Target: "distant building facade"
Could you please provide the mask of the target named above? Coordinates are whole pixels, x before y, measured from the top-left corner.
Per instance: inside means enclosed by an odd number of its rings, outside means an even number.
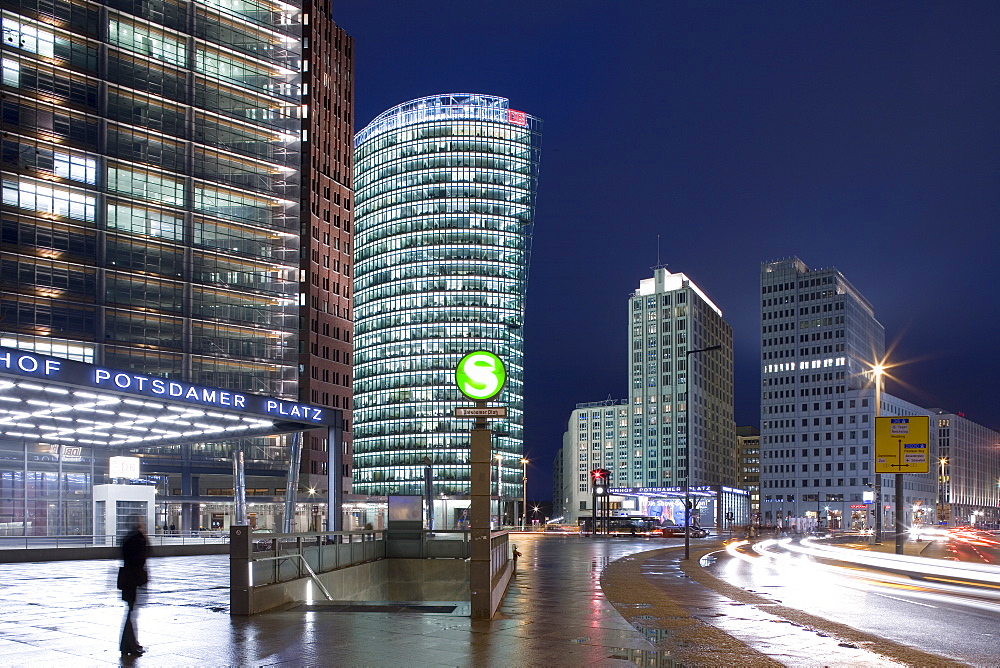
[[[339,477],[338,489],[347,492],[351,486],[352,341],[351,274],[353,238],[353,134],[354,66],[353,38],[332,21],[330,0],[305,0],[302,11],[311,18],[303,24],[303,57],[310,64],[302,70],[304,116],[302,122],[301,184],[299,274],[299,400],[342,410],[345,419],[344,442],[331,445],[341,450],[341,471],[328,471],[330,445],[323,430],[303,435],[299,488],[323,494],[333,476]]]
[[[556,453],[553,461],[552,482],[552,503],[551,516],[553,519],[562,518],[564,511],[564,473],[563,448],[561,447]]]
[[[937,433],[937,459],[932,461],[932,474],[939,482],[939,506],[938,517],[952,526],[971,524],[995,526],[1000,524],[1000,443],[1000,433],[969,420],[965,416],[940,409],[931,409],[933,426]]]
[[[736,433],[737,440],[738,476],[737,487],[746,490],[749,496],[749,509],[753,519],[757,519],[760,512],[760,433],[759,429],[753,426],[736,426]]]
[[[611,504],[615,514],[641,514],[659,507],[658,514],[673,516],[684,487],[735,486],[737,481],[737,444],[733,416],[732,331],[719,310],[687,276],[658,267],[651,278],[642,280],[628,302],[629,349],[629,399],[576,404],[565,431],[561,458],[563,475],[561,501],[568,524],[592,513],[591,471],[600,468],[610,471],[610,487],[617,491]],[[690,355],[686,352],[715,347],[719,348]],[[723,508],[721,502],[710,507]]]
[[[554,516],[561,514],[565,524],[577,524],[580,517],[592,515],[592,488],[590,471],[602,468],[614,472],[622,461],[617,454],[621,443],[627,443],[630,420],[630,410],[626,400],[607,400],[597,402],[579,403],[570,415],[560,452],[562,477],[558,499],[562,513],[553,510]]]

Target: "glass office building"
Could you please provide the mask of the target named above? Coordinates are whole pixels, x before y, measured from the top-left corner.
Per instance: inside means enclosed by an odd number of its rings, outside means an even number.
[[[2,252],[0,268],[0,333],[6,346],[215,387],[287,398],[298,397],[298,342],[301,103],[301,11],[298,3],[263,0],[49,0],[4,0],[2,15]],[[231,493],[230,442],[180,446],[142,452],[160,492],[186,505],[191,514],[179,522],[198,528],[197,505]],[[288,454],[277,439],[245,443],[249,473],[283,476]],[[41,494],[83,481],[52,478],[43,470],[30,486]],[[261,497],[275,500],[281,483],[260,479]],[[3,489],[17,496],[25,483],[18,470]],[[92,475],[88,464],[79,475]]]
[[[454,419],[454,407],[471,404],[455,388],[454,368],[464,353],[481,348],[498,354],[508,367],[509,381],[496,403],[508,406],[508,419],[493,421],[494,446],[501,458],[502,498],[520,498],[522,481],[523,345],[524,303],[539,158],[541,120],[510,108],[506,98],[473,94],[445,94],[412,100],[384,112],[355,136],[355,243],[354,492],[375,495],[423,493],[425,465],[432,466],[434,495],[463,496],[469,491],[469,420]]]

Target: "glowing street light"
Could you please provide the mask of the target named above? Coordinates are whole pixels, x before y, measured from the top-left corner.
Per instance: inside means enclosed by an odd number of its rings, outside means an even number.
[[[939,501],[938,520],[939,524],[943,520],[947,520],[950,525],[950,520],[946,515],[946,466],[948,463],[948,458],[942,456],[939,460],[939,478],[938,495]]]
[[[874,498],[876,511],[875,516],[875,522],[874,541],[876,544],[881,543],[882,539],[883,525],[883,516],[881,482],[881,474],[876,471],[874,473]],[[875,399],[873,427],[878,422],[877,418],[880,417],[881,397],[886,366],[881,362],[876,362],[872,368],[872,373],[875,385]],[[871,450],[874,452],[874,445]],[[874,444],[874,439],[873,437],[872,442]]]

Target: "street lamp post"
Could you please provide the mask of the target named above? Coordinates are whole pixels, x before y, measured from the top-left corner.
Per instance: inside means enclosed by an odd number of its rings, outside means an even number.
[[[528,459],[522,457],[520,461],[522,465],[522,516],[521,529],[523,532],[526,528],[527,520],[526,488],[527,480],[526,468],[529,461]]]
[[[881,485],[881,474],[874,470],[874,499],[876,508],[875,523],[874,541],[877,545],[882,542],[883,520],[883,515]],[[880,417],[880,408],[883,377],[885,369],[882,364],[875,364],[872,370],[875,381],[875,402],[874,413],[876,419],[871,433],[874,435],[878,417]],[[872,441],[873,445],[872,449],[873,453],[875,449],[874,444],[875,440],[873,435]],[[896,493],[899,494],[898,488]]]
[[[685,459],[684,510],[685,524],[684,528],[685,542],[684,560],[690,560],[690,518],[691,512],[690,489],[690,469],[692,438],[692,430],[688,418],[690,414],[690,388],[692,377],[690,365],[690,356],[694,354],[722,349],[722,345],[714,345],[701,349],[689,350],[685,351],[685,368],[687,375],[684,408],[685,440]]]
[[[947,458],[943,457],[939,459],[939,479],[938,494],[939,500],[938,521],[939,525],[943,519],[946,519],[945,509],[946,505],[945,480],[946,466],[948,462]]]

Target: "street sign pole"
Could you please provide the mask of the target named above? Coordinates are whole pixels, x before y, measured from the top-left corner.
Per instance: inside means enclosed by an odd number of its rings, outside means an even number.
[[[471,450],[470,454],[471,476],[471,540],[470,581],[472,617],[476,619],[488,619],[492,618],[491,545],[490,518],[491,514],[492,433],[485,416],[476,419],[475,427],[471,431]]]
[[[491,619],[493,614],[492,571],[492,537],[490,527],[493,453],[492,448],[492,433],[487,418],[506,416],[505,408],[501,411],[487,408],[486,402],[501,392],[507,379],[505,367],[499,357],[487,351],[474,351],[464,356],[456,367],[455,382],[461,393],[475,402],[475,409],[456,409],[456,417],[475,417],[475,425],[470,434],[470,462],[471,474],[470,489],[471,511],[470,581],[471,615],[473,619]]]
[[[904,554],[905,536],[905,525],[903,519],[903,511],[904,507],[903,500],[903,473],[895,473],[895,510],[896,520],[895,553],[899,555]]]
[[[875,431],[875,474],[894,473],[895,513],[895,553],[903,555],[906,536],[906,525],[904,521],[904,473],[929,474],[929,416],[912,416],[884,417],[878,416],[876,420]],[[879,502],[879,512],[883,511],[880,499],[876,497]]]

